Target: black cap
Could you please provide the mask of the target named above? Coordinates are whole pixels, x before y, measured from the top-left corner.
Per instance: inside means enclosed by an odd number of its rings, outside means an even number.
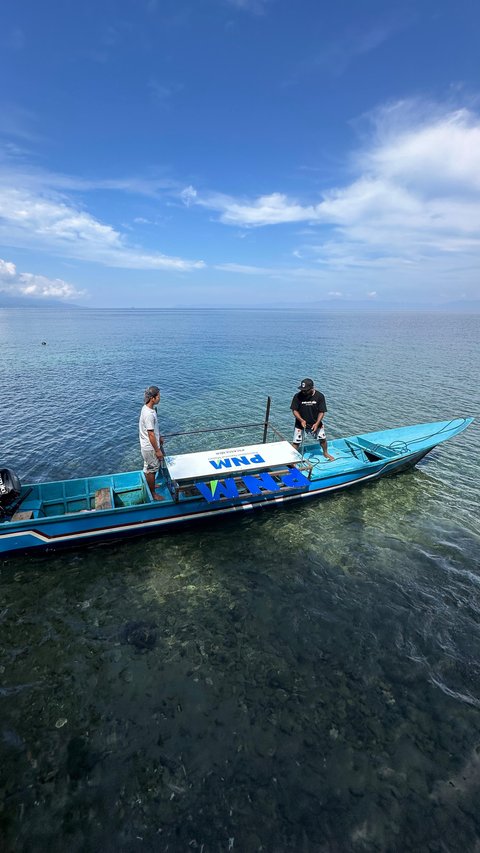
[[[301,383],[299,387],[299,390],[304,391],[309,391],[313,389],[314,387],[314,383],[312,379],[310,378],[305,378]]]

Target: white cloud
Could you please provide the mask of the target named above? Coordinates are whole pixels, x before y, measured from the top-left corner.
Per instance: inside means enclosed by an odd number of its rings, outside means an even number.
[[[189,187],[188,202],[216,211],[222,223],[251,229],[307,221],[311,227],[309,244],[295,247],[293,255],[334,270],[359,267],[407,270],[414,266],[438,273],[442,263],[451,266],[461,258],[470,271],[480,260],[480,117],[465,109],[440,113],[438,107],[429,111],[425,105],[400,103],[381,110],[374,117],[374,133],[369,145],[357,154],[354,163],[357,173],[351,183],[327,191],[311,204],[278,192],[251,199],[238,199],[222,194],[203,194]],[[315,240],[314,231],[323,236],[323,240]]]
[[[0,292],[11,295],[40,298],[53,298],[61,300],[68,300],[81,298],[85,295],[85,291],[80,291],[70,284],[60,279],[50,279],[45,276],[18,272],[14,263],[6,261],[0,258]]]
[[[194,204],[220,212],[220,221],[226,224],[246,227],[250,227],[299,222],[309,219],[318,220],[318,210],[315,206],[306,207],[280,193],[273,193],[269,195],[264,195],[255,200],[237,200],[230,196],[222,194],[210,194],[202,197],[193,187],[188,187],[181,194],[182,199],[188,207]]]
[[[10,104],[2,104],[2,108],[0,111],[0,136],[7,140],[7,145],[14,140],[20,140],[22,144],[39,142],[40,137],[34,129],[39,123],[35,114],[30,111],[16,105]],[[21,156],[24,152],[19,147],[18,152]],[[2,158],[2,151],[0,147],[0,161]]]
[[[37,186],[14,186],[0,177],[0,242],[6,245],[54,251],[66,257],[97,262],[110,267],[187,271],[203,267],[204,261],[192,261],[166,255],[159,252],[149,253],[128,244],[124,236],[110,225],[101,222],[89,213],[76,206],[68,199],[51,190],[42,190]]]
[[[239,9],[257,14],[262,14],[266,11],[266,7],[274,0],[225,0],[229,5]]]
[[[129,243],[124,233],[101,221],[73,200],[73,193],[100,190],[108,190],[146,196],[156,200],[166,192],[178,191],[178,187],[166,176],[157,174],[151,178],[132,178],[92,180],[64,174],[49,172],[27,165],[25,152],[12,152],[11,148],[4,145],[0,150],[0,242],[4,245],[55,252],[65,257],[95,262],[110,267],[188,272],[206,266],[202,260],[189,260],[157,252],[149,252]],[[12,130],[10,122],[5,130]]]
[[[412,104],[403,104],[381,112],[377,117],[377,133],[375,143],[358,157],[358,164],[364,173],[357,180],[326,195],[319,208],[320,219],[338,228],[343,239],[387,253],[394,252],[412,260],[434,253],[480,252],[480,118],[465,110],[430,116],[412,115]],[[402,115],[408,125],[402,127]]]
[[[180,197],[184,204],[188,207],[196,203],[198,198],[198,194],[194,187],[189,186],[181,190]]]
[[[183,84],[177,83],[163,82],[153,77],[149,82],[148,86],[155,100],[161,103],[164,103],[168,101],[183,89]]]
[[[432,290],[461,270],[462,287],[478,290],[478,270],[480,263],[480,118],[473,110],[443,109],[413,102],[403,102],[386,106],[369,117],[369,133],[364,144],[350,161],[351,180],[304,199],[286,194],[277,186],[270,192],[241,198],[223,193],[204,192],[190,185],[181,190],[170,177],[92,180],[34,170],[7,156],[0,164],[0,244],[40,249],[113,267],[187,271],[205,267],[204,263],[146,250],[127,239],[125,231],[100,220],[75,201],[75,193],[101,189],[138,194],[157,201],[167,195],[181,200],[186,208],[202,208],[224,225],[234,227],[239,236],[250,235],[241,258],[247,263],[225,263],[214,266],[217,271],[269,278],[302,279],[333,293],[363,288],[363,293],[383,295],[386,282],[409,282],[412,286],[427,281]],[[246,250],[251,245],[260,248],[260,229],[282,225],[283,233],[296,243],[280,247],[283,256],[300,261],[302,267],[249,265]],[[131,220],[140,226],[159,222],[139,215]]]
[[[144,196],[155,199],[160,199],[168,192],[179,192],[179,186],[168,174],[157,171],[149,177],[130,176],[123,178],[88,178],[56,172],[52,172],[28,165],[29,153],[8,140],[0,143],[0,185],[20,188],[41,194],[101,191],[124,192],[128,194]],[[0,136],[16,137],[33,144],[37,140],[27,129],[27,118],[32,124],[35,117],[21,114],[18,110],[0,114]]]
[[[249,275],[277,275],[282,272],[281,270],[249,265],[233,263],[226,263],[222,264],[218,264],[213,267],[217,270],[232,273],[237,273]]]
[[[379,111],[376,121],[380,138],[379,143],[359,158],[359,165],[366,170],[392,181],[401,181],[402,185],[413,188],[418,193],[437,194],[473,190],[480,191],[480,121],[478,116],[465,109],[457,110],[425,120],[419,115],[412,115],[413,104],[403,103]],[[413,123],[411,127],[401,127],[402,117],[405,113]]]
[[[408,26],[409,22],[408,14],[403,11],[392,13],[390,9],[383,18],[379,17],[377,21],[373,26],[363,28],[356,28],[348,27],[339,39],[326,42],[320,45],[321,49],[314,61],[308,61],[305,66],[310,69],[317,66],[328,69],[332,74],[337,75],[343,74],[351,65],[357,57],[365,55],[375,50],[391,38],[394,34]]]

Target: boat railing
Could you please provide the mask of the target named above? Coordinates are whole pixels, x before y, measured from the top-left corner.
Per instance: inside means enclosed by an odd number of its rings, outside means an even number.
[[[178,432],[166,433],[161,436],[164,439],[185,436],[193,436],[216,432],[225,432],[235,430],[241,430],[252,429],[260,427],[265,430],[262,443],[266,443],[269,429],[278,440],[287,440],[283,434],[271,424],[265,424],[265,422],[255,422],[257,423],[226,425]]]
[[[245,433],[248,430],[254,430],[261,429],[261,440],[257,436],[249,443],[268,443],[268,441],[287,441],[286,437],[275,427],[270,422],[271,397],[267,397],[265,415],[262,421],[250,423],[218,426],[175,432],[167,433],[162,436],[162,440],[177,438],[183,439],[183,438],[210,434],[215,433],[219,434],[223,433],[227,434],[233,431]],[[243,436],[240,441],[245,444],[245,439]],[[188,450],[192,450],[191,443]],[[180,444],[184,444],[181,440]]]
[[[235,430],[239,430],[262,427],[263,435],[262,443],[266,443],[267,439],[268,429],[270,428],[276,436],[282,440],[286,440],[284,436],[274,427],[270,423],[270,419],[271,397],[269,395],[266,402],[266,410],[264,419],[260,422],[245,424],[228,425],[220,427],[211,427],[186,431],[163,434],[163,438],[167,438],[196,435],[204,433],[219,432]]]

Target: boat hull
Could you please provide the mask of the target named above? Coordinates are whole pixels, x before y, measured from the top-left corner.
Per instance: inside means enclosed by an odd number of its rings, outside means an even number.
[[[153,501],[145,487],[143,473],[133,472],[82,481],[72,481],[28,487],[41,501],[28,497],[23,506],[42,505],[44,511],[54,514],[42,517],[38,508],[31,511],[38,517],[0,522],[0,556],[27,551],[48,551],[110,541],[127,537],[175,530],[180,526],[205,523],[258,509],[288,506],[306,500],[324,498],[333,493],[360,486],[413,467],[435,446],[468,426],[471,418],[456,422],[445,422],[367,434],[331,442],[331,451],[338,456],[334,463],[327,463],[319,453],[317,443],[305,448],[304,458],[310,465],[309,480],[303,477],[302,485],[294,487],[282,486],[282,490],[259,489],[257,493],[208,501],[198,492],[178,500],[172,499],[163,482],[164,501]],[[91,490],[100,485],[102,491],[111,490],[115,497],[110,508],[88,510]],[[128,495],[134,494],[135,488],[143,490],[140,504],[128,503]],[[66,512],[55,514],[59,506],[65,507]],[[432,427],[438,427],[433,437],[428,434]],[[444,428],[447,423],[455,424],[450,430]],[[83,489],[82,496],[74,493],[80,490],[80,482]]]

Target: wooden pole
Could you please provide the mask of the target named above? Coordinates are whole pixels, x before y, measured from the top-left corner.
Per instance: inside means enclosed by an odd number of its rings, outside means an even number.
[[[264,427],[263,439],[263,443],[266,443],[267,438],[267,434],[269,423],[270,410],[271,402],[271,397],[269,396],[268,395],[267,400],[266,411]]]

